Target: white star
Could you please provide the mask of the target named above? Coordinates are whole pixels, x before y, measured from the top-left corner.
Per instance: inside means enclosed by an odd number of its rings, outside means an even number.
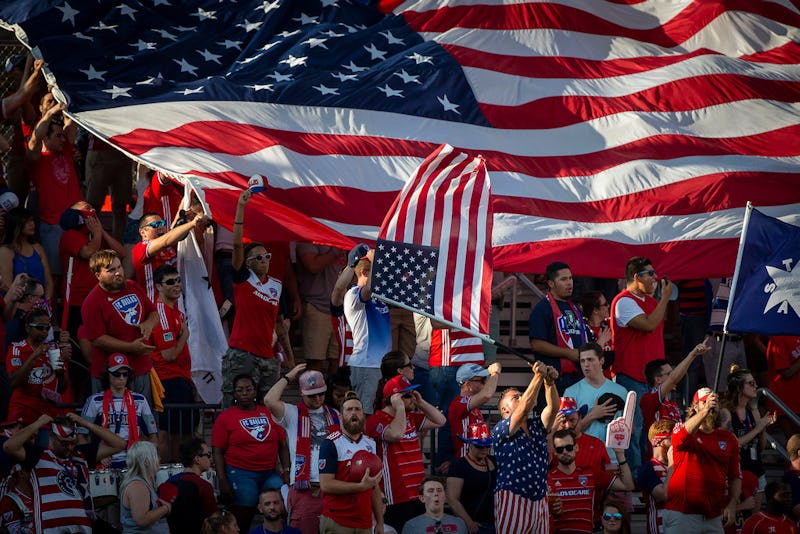
[[[339,95],[338,90],[337,88],[329,88],[322,84],[318,85],[320,86],[313,86],[313,88],[318,90],[322,95]]]
[[[268,77],[273,78],[276,82],[289,81],[293,78],[291,74],[283,74],[279,73],[276,71],[274,71],[273,74],[269,74],[265,76]]]
[[[99,80],[104,81],[103,75],[108,71],[97,71],[90,63],[89,70],[79,69],[82,73],[86,74],[89,80],[95,79]]]
[[[150,42],[145,42],[140,39],[137,43],[132,43],[128,45],[130,46],[137,47],[138,51],[148,50],[152,50],[156,49],[156,43]]]
[[[355,65],[352,60],[349,65],[342,65],[342,67],[351,71],[352,72],[358,72],[367,71],[368,69],[367,67],[363,67],[356,65]]]
[[[300,22],[302,26],[303,25],[312,24],[317,23],[317,17],[313,17],[309,16],[302,12],[299,18],[294,18],[291,20]]]
[[[437,99],[443,107],[444,111],[452,111],[460,115],[462,114],[458,110],[459,105],[450,102],[446,94],[441,97],[437,97]]]
[[[188,63],[183,57],[179,60],[175,59],[172,60],[181,66],[181,72],[188,72],[195,77],[195,72],[197,68]]]
[[[433,64],[432,57],[430,56],[424,56],[416,52],[411,55],[405,57],[411,59],[412,59],[418,64],[425,62],[432,64]]]
[[[153,31],[155,31],[160,34],[162,38],[168,39],[173,41],[177,41],[177,36],[163,29],[157,29]]]
[[[404,44],[404,43],[403,39],[398,38],[393,35],[391,31],[387,31],[383,32],[379,33],[384,36],[387,40],[388,45],[397,44]]]
[[[189,32],[194,31],[198,28],[194,27],[174,26],[173,27],[176,31],[183,32]]]
[[[394,73],[393,76],[398,76],[402,79],[405,84],[412,83],[416,83],[420,84],[422,83],[418,80],[419,76],[417,75],[410,75],[403,69],[398,73]]]
[[[332,30],[326,30],[328,31],[320,32],[320,33],[332,38],[341,37],[345,35],[336,32]]]
[[[772,278],[774,285],[764,309],[763,314],[778,305],[777,313],[782,314],[788,314],[789,307],[793,310],[797,316],[800,316],[800,269],[795,270],[792,259],[784,260],[784,264],[792,269],[787,270],[767,265],[766,268],[768,275]]]
[[[125,4],[123,4],[117,7],[121,10],[121,11],[120,15],[125,16],[123,15],[127,15],[130,16],[134,21],[135,19],[134,13],[138,11]]]
[[[307,56],[303,56],[297,57],[290,54],[287,59],[281,60],[280,63],[288,64],[292,68],[299,65],[305,66],[305,63],[307,59]]]
[[[236,27],[240,27],[249,33],[251,31],[258,30],[263,23],[262,21],[250,22],[247,18],[243,23],[237,24]]]
[[[217,19],[216,14],[215,16],[216,11],[207,11],[203,9],[198,7],[197,12],[190,15],[190,16],[194,16],[198,17],[200,21],[209,20],[213,20]]]
[[[362,47],[369,52],[372,60],[378,59],[385,60],[385,56],[387,52],[377,49],[374,44],[370,44],[369,48],[366,46]]]
[[[253,89],[256,91],[267,90],[272,91],[273,89],[273,84],[256,84],[254,85],[247,85],[246,87]]]
[[[280,3],[279,0],[276,0],[272,2],[268,2],[266,0],[262,2],[261,9],[263,9],[265,14],[269,13],[271,11],[280,7]]]
[[[343,23],[340,24],[345,27],[348,31],[348,33],[355,33],[357,32],[357,28],[354,27]]]
[[[331,6],[335,7],[339,7],[337,1],[338,0],[321,0],[321,3],[322,7],[331,7]]]
[[[113,85],[111,89],[105,89],[101,91],[111,94],[113,100],[119,96],[132,97],[128,93],[132,88],[128,87],[124,88]]]
[[[65,21],[69,20],[72,25],[75,26],[75,17],[80,11],[73,9],[66,1],[63,6],[55,8],[62,12],[62,17],[61,22],[65,22]]]
[[[335,73],[331,73],[332,76],[336,78],[341,82],[348,81],[352,81],[357,79],[357,76],[354,74]]]
[[[196,51],[202,55],[205,61],[212,61],[218,64],[220,64],[219,57],[220,59],[221,55],[217,55],[210,52],[206,49],[203,51]]]
[[[101,31],[102,30],[110,30],[117,34],[116,29],[119,25],[106,25],[103,21],[99,21],[98,25],[90,27],[90,29],[95,30]]]
[[[269,43],[268,43],[261,47],[260,51],[267,51],[273,47],[279,44],[280,44],[281,41],[275,41],[277,42]]]
[[[153,83],[156,79],[155,77],[150,77],[146,79],[139,82],[136,82],[137,85],[152,85]]]
[[[238,41],[225,40],[225,41],[216,43],[219,45],[225,46],[226,49],[232,48],[236,48],[237,50],[241,50],[241,47],[242,41]]]
[[[114,56],[115,60],[133,60],[133,56],[131,55],[116,55]]]
[[[191,94],[198,94],[203,92],[204,88],[205,87],[201,86],[193,89],[188,88],[181,91],[175,91],[175,93],[182,94],[185,96],[187,96]]]
[[[238,60],[237,63],[242,64],[248,64],[257,60],[263,55],[259,54],[257,55],[246,58],[242,60]]]
[[[94,39],[93,37],[85,35],[81,32],[75,32],[73,35],[75,38],[93,41]]]
[[[384,87],[377,87],[377,89],[384,93],[388,97],[396,96],[404,98],[402,94],[402,90],[397,90],[393,89],[386,84],[385,83]]]
[[[171,6],[171,4],[167,1],[169,0],[154,0],[154,6],[162,5]]]
[[[297,34],[301,33],[300,30],[296,30],[290,32],[286,30],[275,35],[277,35],[283,38],[287,38]]]
[[[328,40],[327,39],[321,38],[316,38],[312,37],[301,43],[302,44],[309,44],[310,48],[321,47],[327,49],[324,43]]]

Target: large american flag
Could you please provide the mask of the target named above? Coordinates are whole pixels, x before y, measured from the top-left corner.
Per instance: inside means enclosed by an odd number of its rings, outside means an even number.
[[[374,240],[381,221],[404,182],[424,158],[443,142],[485,158],[493,183],[495,269],[536,272],[555,259],[569,262],[575,273],[619,277],[629,255],[648,255],[660,271],[676,278],[732,274],[745,203],[750,200],[766,214],[800,224],[800,10],[795,0],[612,0],[608,1],[440,0],[375,3],[343,0],[192,0],[19,0],[0,6],[0,19],[47,61],[52,80],[77,121],[148,165],[179,175],[196,175],[207,181],[207,196],[215,218],[228,226],[236,195],[214,196],[219,184],[242,188],[253,172],[270,178],[270,199],[298,210],[337,231],[359,240]]]

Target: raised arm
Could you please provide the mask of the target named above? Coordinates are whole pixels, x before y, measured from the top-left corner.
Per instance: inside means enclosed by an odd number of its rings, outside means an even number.
[[[243,228],[244,224],[244,214],[246,205],[252,196],[252,192],[248,189],[244,189],[240,195],[238,200],[234,218],[233,235],[233,241],[232,264],[233,269],[237,271],[241,268],[244,263]]]
[[[673,290],[673,283],[663,278],[660,282],[662,291],[660,299],[655,309],[649,315],[645,314],[638,315],[632,318],[626,326],[638,330],[646,332],[652,332],[661,324],[664,318],[669,300]]]
[[[471,396],[470,400],[469,409],[482,406],[491,400],[494,395],[495,394],[502,368],[501,364],[498,362],[493,362],[487,369],[489,373],[486,383],[481,391]]]
[[[384,430],[382,437],[384,441],[391,442],[396,442],[401,440],[405,432],[406,424],[406,415],[405,406],[402,398],[402,394],[396,393],[391,396],[391,404],[395,411],[394,419]]]
[[[661,385],[661,392],[662,396],[665,396],[675,388],[679,382],[685,375],[695,358],[709,351],[710,347],[706,343],[708,339],[707,337],[703,342],[695,346],[692,350],[672,371]]]
[[[513,436],[528,417],[536,405],[538,395],[542,385],[543,379],[541,372],[542,363],[538,361],[531,365],[533,376],[515,409],[510,416],[509,435]]]
[[[296,366],[288,372],[271,387],[265,395],[263,400],[266,406],[277,420],[283,420],[285,412],[285,404],[281,399],[286,387],[291,382],[295,382],[301,373],[305,371],[307,364],[303,363]]]
[[[37,160],[41,155],[43,145],[43,141],[46,136],[50,124],[57,114],[63,111],[65,108],[64,104],[60,103],[54,105],[49,109],[45,113],[41,119],[36,125],[27,146],[26,157],[31,160]]]
[[[553,367],[547,366],[543,373],[543,378],[545,390],[546,405],[541,414],[541,420],[545,429],[549,430],[553,425],[560,406],[560,399],[559,394],[555,385],[555,381],[558,377],[558,373]]]

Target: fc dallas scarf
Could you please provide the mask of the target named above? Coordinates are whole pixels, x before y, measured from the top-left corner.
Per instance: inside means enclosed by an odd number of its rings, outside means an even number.
[[[548,291],[545,296],[552,310],[556,334],[557,345],[562,348],[574,349],[573,342],[569,331],[569,327],[561,309],[556,301]],[[570,307],[574,316],[580,327],[582,344],[587,341],[586,329],[582,315],[575,304],[569,301],[565,301]],[[570,359],[562,358],[561,367],[561,373],[572,373],[577,371],[577,366]]]
[[[139,441],[137,418],[135,402],[130,390],[126,389],[123,395],[122,402],[122,411],[127,412],[128,422],[128,441],[126,451],[133,444]],[[113,398],[113,394],[109,388],[104,393],[103,399],[102,418],[101,427],[110,429],[110,420],[109,414],[112,408]],[[119,429],[111,429],[114,433],[119,433]]]
[[[300,402],[297,406],[298,410],[297,437],[294,471],[295,475],[294,482],[295,489],[304,490],[310,488],[310,469],[309,465],[311,460],[311,436],[312,426],[308,408],[304,402]],[[340,430],[338,412],[324,405],[323,410],[328,428],[329,435]]]

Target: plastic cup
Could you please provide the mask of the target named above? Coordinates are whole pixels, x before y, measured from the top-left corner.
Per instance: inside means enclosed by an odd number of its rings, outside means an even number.
[[[50,363],[54,370],[59,370],[63,368],[63,363],[61,360],[61,350],[57,347],[51,347],[47,352]]]

